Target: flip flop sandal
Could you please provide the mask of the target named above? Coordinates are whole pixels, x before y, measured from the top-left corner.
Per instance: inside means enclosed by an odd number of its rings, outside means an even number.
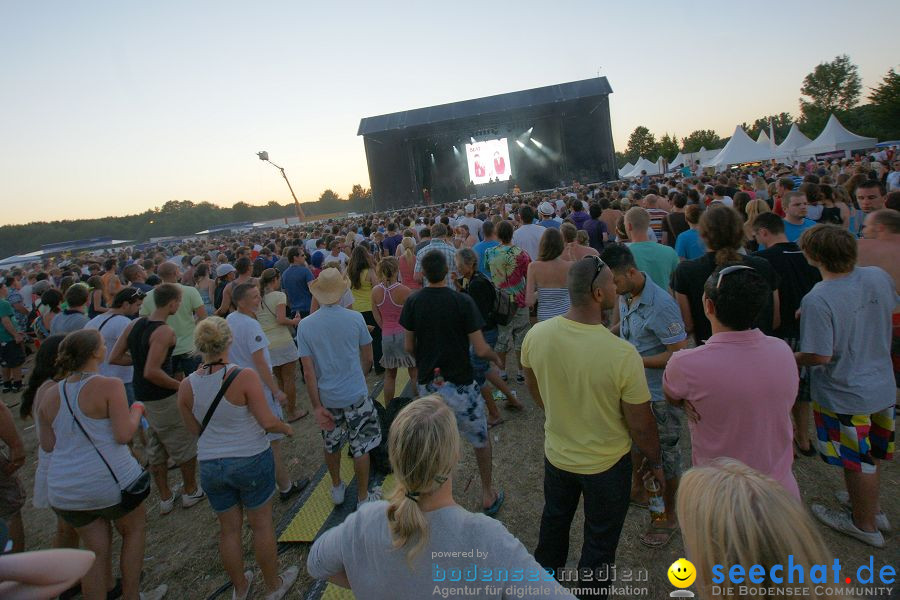
[[[661,548],[667,545],[678,530],[678,528],[664,528],[651,526],[647,532],[639,536],[640,541],[644,546],[652,548]],[[656,542],[647,541],[645,537],[646,534],[665,534],[666,536],[664,540]]]
[[[289,423],[293,423],[299,421],[299,420],[304,418],[309,415],[309,411],[308,410],[299,414],[295,417],[286,421]]]
[[[490,517],[495,517],[499,511],[505,499],[504,491],[500,490],[497,495],[497,497],[493,504],[489,507],[482,510],[484,514]]]
[[[506,421],[502,418],[497,421],[492,423],[488,422],[488,428],[490,429],[503,424]]]
[[[799,446],[795,440],[793,443],[796,451],[804,456],[809,457],[813,457],[818,454],[817,450],[813,446],[811,442],[808,449],[804,450]]]

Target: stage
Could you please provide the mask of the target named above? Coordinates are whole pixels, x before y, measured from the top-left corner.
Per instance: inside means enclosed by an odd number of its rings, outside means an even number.
[[[510,193],[516,185],[524,192],[555,187],[562,181],[603,181],[617,178],[611,129],[608,96],[612,90],[606,78],[596,78],[361,119],[358,134],[363,136],[375,210],[390,210],[423,203],[443,203],[474,197],[479,198]]]

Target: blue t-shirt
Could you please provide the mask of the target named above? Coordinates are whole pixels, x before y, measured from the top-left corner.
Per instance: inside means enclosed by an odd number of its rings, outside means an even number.
[[[368,395],[368,389],[360,362],[360,347],[373,343],[361,313],[336,305],[325,305],[299,323],[297,334],[298,349],[301,357],[313,357],[320,399],[325,408],[345,408],[357,403]]]
[[[478,265],[479,271],[489,278],[491,277],[490,271],[487,266],[485,259],[485,251],[500,244],[497,240],[481,241],[474,245],[472,249],[476,254],[478,258]]]
[[[704,242],[696,229],[689,229],[680,233],[676,239],[675,250],[678,257],[687,260],[691,260],[699,258],[705,254],[706,250]]]
[[[561,224],[553,219],[543,219],[537,223],[546,228],[552,228],[559,229]]]
[[[801,225],[794,225],[783,219],[785,231],[785,234],[789,242],[796,242],[804,231],[816,225],[816,222],[809,219],[804,219]]]
[[[293,265],[286,269],[282,276],[282,287],[287,296],[290,308],[296,312],[309,312],[312,298],[308,285],[314,278],[310,269],[305,266]]]

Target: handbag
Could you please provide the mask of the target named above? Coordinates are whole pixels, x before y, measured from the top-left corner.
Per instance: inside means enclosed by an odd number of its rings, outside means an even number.
[[[140,475],[130,484],[125,488],[121,488],[121,484],[105,458],[96,446],[90,436],[83,427],[75,415],[69,402],[65,384],[63,384],[63,391],[65,403],[74,421],[101,459],[116,483],[120,488],[120,499],[119,506],[127,511],[131,511],[142,503],[150,493],[150,488],[151,478],[148,470],[143,469]]]
[[[223,376],[223,382],[213,401],[207,411],[201,424],[200,430],[198,436],[198,440],[200,436],[202,436],[207,426],[225,393],[242,369],[240,368],[234,368],[227,376]]]

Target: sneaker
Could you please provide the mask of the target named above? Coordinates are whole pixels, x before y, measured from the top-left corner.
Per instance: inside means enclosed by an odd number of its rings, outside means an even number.
[[[517,374],[516,378],[516,382],[519,384],[524,384],[525,382],[524,374],[520,372],[520,373]]]
[[[234,588],[233,590],[232,600],[246,600],[249,598],[253,583],[254,576],[253,571],[247,570],[244,574],[248,584],[247,591],[246,589],[245,593],[239,596]]]
[[[296,481],[292,482],[291,486],[285,491],[279,490],[279,497],[281,501],[285,501],[291,498],[295,495],[301,492],[309,485],[310,481],[309,477],[303,477]]]
[[[140,600],[161,600],[166,594],[168,590],[167,585],[164,584],[159,586],[153,590],[149,592],[140,592]]]
[[[331,488],[331,497],[333,504],[338,505],[343,504],[346,489],[346,485],[342,482],[339,486]]]
[[[843,511],[834,510],[819,504],[812,504],[811,509],[812,513],[822,522],[832,528],[865,543],[878,548],[884,547],[884,538],[881,532],[877,530],[874,532],[866,532],[859,529],[854,524],[850,515]]]
[[[170,513],[174,510],[175,502],[175,493],[167,500],[160,500],[159,506],[161,515],[165,515]]]
[[[265,596],[265,600],[279,600],[284,597],[296,581],[299,573],[299,566],[292,566],[284,571],[280,576],[281,584],[277,590]]]
[[[376,502],[382,500],[383,496],[382,488],[380,486],[374,488],[368,492],[368,497],[358,503],[358,507],[366,503],[372,502]]]
[[[8,381],[4,381],[2,389],[2,393],[7,394],[5,393],[10,393],[13,391],[11,382]]]
[[[17,393],[21,392],[23,388],[23,384],[21,380],[20,380],[13,382],[12,391],[13,393]]]
[[[196,491],[192,494],[183,493],[181,496],[183,508],[187,509],[197,504],[206,497],[205,493],[199,485]]]
[[[883,532],[890,532],[892,528],[886,514],[885,514],[883,510],[876,514],[875,519],[875,524],[878,529]],[[852,509],[849,498],[849,493],[845,490],[839,490],[834,493],[835,497],[844,508]]]

